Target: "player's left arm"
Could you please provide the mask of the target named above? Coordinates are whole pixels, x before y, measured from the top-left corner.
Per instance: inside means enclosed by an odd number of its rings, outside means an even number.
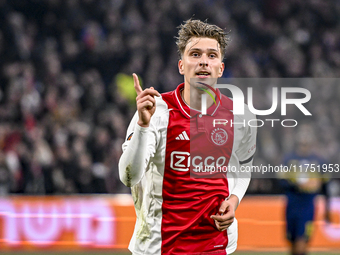
[[[243,130],[242,134],[242,138],[235,153],[239,161],[239,168],[237,172],[231,173],[228,177],[234,178],[235,184],[229,194],[237,196],[239,204],[245,194],[250,182],[254,156],[256,149],[257,128],[254,126],[246,125]],[[253,113],[252,114],[245,104],[245,114],[243,117],[246,123],[257,118]]]

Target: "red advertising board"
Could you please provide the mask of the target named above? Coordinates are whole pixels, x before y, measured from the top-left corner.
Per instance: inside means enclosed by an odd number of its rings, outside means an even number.
[[[126,248],[132,235],[135,221],[135,213],[132,199],[130,195],[120,195],[110,196],[105,196],[12,196],[0,198],[0,250],[69,250]],[[238,209],[236,215],[239,222],[239,239],[238,246],[240,250],[257,250],[266,249],[279,250],[288,248],[285,238],[284,206],[285,202],[284,197],[277,196],[273,197],[245,197]],[[331,204],[333,224],[328,224],[323,221],[324,211],[324,203],[323,199],[317,199],[317,208],[315,229],[311,243],[312,248],[321,250],[325,249],[340,250],[340,199],[333,199]]]

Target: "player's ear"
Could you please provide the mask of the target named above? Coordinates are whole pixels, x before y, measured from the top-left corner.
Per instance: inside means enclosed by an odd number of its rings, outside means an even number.
[[[180,59],[178,62],[178,66],[179,72],[181,75],[184,75],[184,70],[183,61]]]
[[[221,77],[223,74],[225,66],[223,61],[222,63],[221,61],[221,65],[219,71],[218,77]]]

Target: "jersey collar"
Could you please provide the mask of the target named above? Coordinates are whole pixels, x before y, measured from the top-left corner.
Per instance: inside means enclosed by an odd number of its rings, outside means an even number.
[[[182,90],[184,90],[184,83],[182,83],[176,88],[175,93],[175,100],[180,110],[186,118],[190,118],[193,117],[198,114],[201,114],[201,111],[194,109],[189,107],[185,101],[183,99],[181,95]],[[207,115],[213,116],[215,114],[221,103],[220,100],[216,100],[216,104],[214,104],[207,109]],[[220,98],[221,98],[221,93],[219,89],[216,89],[217,92]]]

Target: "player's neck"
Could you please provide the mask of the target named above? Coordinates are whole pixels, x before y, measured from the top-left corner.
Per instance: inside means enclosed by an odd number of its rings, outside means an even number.
[[[190,88],[190,86],[185,86],[184,89],[181,94],[182,97],[185,102],[190,108],[201,111],[201,103],[202,91],[195,88]],[[212,98],[211,97],[207,97],[207,106],[208,108],[214,103]]]

